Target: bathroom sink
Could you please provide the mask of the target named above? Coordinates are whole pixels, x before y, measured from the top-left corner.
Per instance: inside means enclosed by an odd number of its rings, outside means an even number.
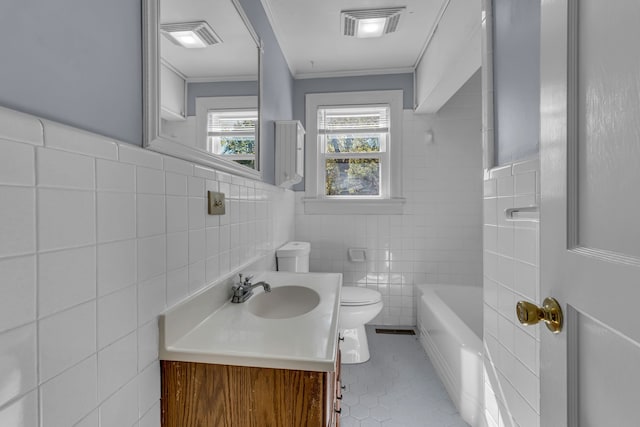
[[[259,317],[270,319],[285,319],[303,315],[317,307],[320,302],[320,295],[314,290],[307,287],[291,285],[293,286],[281,286],[272,288],[271,292],[260,293],[251,297],[248,303],[248,310],[253,314]]]

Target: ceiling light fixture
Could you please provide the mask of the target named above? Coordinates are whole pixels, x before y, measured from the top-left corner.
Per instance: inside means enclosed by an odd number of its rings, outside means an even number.
[[[223,42],[206,21],[194,21],[196,22],[175,23],[161,24],[161,33],[175,44],[187,48],[204,48],[211,45],[217,44]]]
[[[395,7],[393,8],[363,9],[357,10],[345,10],[341,11],[341,18],[343,25],[343,34],[347,36],[353,36],[359,38],[365,38],[378,37],[396,31],[399,21],[400,16],[405,7]]]

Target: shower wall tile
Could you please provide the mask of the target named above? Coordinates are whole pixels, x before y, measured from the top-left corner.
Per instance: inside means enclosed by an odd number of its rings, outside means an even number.
[[[370,323],[386,325],[416,325],[414,284],[427,283],[482,285],[482,161],[480,125],[480,90],[470,87],[467,94],[461,91],[460,96],[466,96],[465,101],[456,104],[456,100],[435,115],[418,115],[406,109],[403,119],[403,171],[395,179],[402,179],[405,202],[403,215],[379,215],[374,212],[368,215],[310,215],[304,213],[303,192],[296,192],[295,229],[296,239],[311,242],[310,270],[324,272],[342,272],[345,285],[367,287],[382,292],[384,305],[383,312]],[[348,248],[366,248],[366,262],[351,262],[348,257]],[[428,145],[424,140],[424,133],[428,130],[433,130],[434,142]],[[495,204],[488,210],[495,212]],[[477,102],[477,108],[469,108]],[[467,108],[456,108],[464,104]],[[495,240],[497,246],[497,230]]]
[[[167,195],[180,196],[187,196],[187,176],[182,174],[167,172],[166,177],[165,190]],[[166,171],[168,164],[165,164]]]
[[[97,194],[97,241],[100,243],[133,238],[136,237],[136,204],[135,193],[100,192],[100,190]]]
[[[98,245],[97,250],[97,287],[98,295],[102,296],[136,283],[137,258],[136,239],[131,239],[122,241]]]
[[[38,321],[38,332],[39,368],[40,382],[47,381],[96,352],[96,304],[94,300]]]
[[[33,186],[35,183],[34,148],[30,145],[18,143],[0,139],[0,184]]]
[[[38,259],[38,304],[40,318],[96,298],[96,246],[87,247],[41,254]]]
[[[5,140],[12,141],[34,145],[44,145],[44,133],[42,121],[36,117],[18,112],[4,107],[0,107],[0,138]]]
[[[38,416],[38,400],[37,391],[35,390],[8,404],[0,413],[0,425],[15,425],[18,419],[21,427],[39,427]]]
[[[134,425],[137,421],[139,416],[137,396],[137,379],[130,382],[116,392],[107,400],[101,404],[99,412],[100,416],[100,426],[125,426]]]
[[[44,126],[45,146],[59,150],[77,153],[95,158],[112,159],[117,159],[118,144],[114,141],[108,138],[85,131],[79,130],[72,127],[49,121],[43,121]]]
[[[137,340],[136,333],[133,332],[108,346],[98,352],[98,397],[99,401],[104,401],[115,392],[121,388],[137,374]]]
[[[66,426],[72,426],[96,408],[98,403],[97,394],[97,356],[94,355],[82,361],[51,380],[39,386],[40,394],[39,398],[41,407],[40,412],[43,427]]]
[[[0,199],[3,205],[2,216],[2,220],[0,223],[0,257],[34,253],[36,248],[36,210],[35,189],[18,187],[0,186]]]
[[[113,161],[98,159],[96,161],[96,173],[97,177],[96,182],[96,187],[98,191],[106,191],[135,192],[135,167],[131,165],[120,163]]]
[[[142,417],[153,405],[159,401],[160,397],[161,378],[160,373],[160,367],[156,364],[152,364],[143,371],[140,374],[138,378],[138,400],[139,416]]]
[[[0,277],[2,277],[2,284],[0,287],[0,332],[8,330],[18,326],[23,325],[36,320],[37,293],[36,292],[36,257],[33,255],[6,259],[0,259]]]
[[[2,365],[0,365],[0,377],[4,379],[2,389],[0,393],[0,406],[3,405],[26,392],[32,389],[37,385],[36,341],[36,330],[35,323],[31,323],[0,335],[0,360],[2,360]]]
[[[57,189],[38,189],[38,210],[38,249],[42,251],[75,247],[96,243],[95,192]],[[46,211],[46,215],[41,214]]]
[[[496,410],[486,412],[488,425],[519,426],[539,427],[539,350],[540,342],[538,328],[524,328],[516,319],[515,305],[518,300],[526,300],[537,303],[540,299],[539,284],[539,222],[510,222],[505,220],[504,208],[535,205],[539,197],[539,178],[538,163],[536,159],[501,167],[490,171],[484,183],[484,304],[485,374],[485,405]]]
[[[160,381],[158,357],[158,315],[206,287],[218,286],[221,300],[228,296],[229,275],[256,263],[269,269],[275,266],[274,249],[294,238],[294,194],[290,191],[216,171],[31,116],[0,108],[0,344],[0,359],[6,362],[0,372],[20,372],[20,379],[0,391],[0,425],[22,425],[26,427],[115,425],[159,427],[160,423]],[[224,191],[233,208],[225,216],[206,215],[205,189]]]
[[[99,298],[97,304],[98,315],[97,320],[97,327],[98,349],[101,349],[127,334],[135,330],[137,326],[137,290],[135,285],[130,287],[114,292],[106,296]]]
[[[91,157],[55,150],[40,148],[36,148],[36,159],[38,174],[38,186],[43,187],[50,187],[67,188],[91,190],[95,189],[95,160]]]

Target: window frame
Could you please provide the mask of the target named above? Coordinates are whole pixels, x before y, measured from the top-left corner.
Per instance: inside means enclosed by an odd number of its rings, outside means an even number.
[[[390,156],[389,151],[390,143],[389,139],[390,131],[390,125],[388,122],[384,129],[370,128],[371,132],[366,132],[362,131],[361,134],[376,134],[381,136],[380,143],[380,150],[369,152],[344,152],[336,153],[327,151],[328,136],[333,135],[348,135],[353,133],[348,131],[344,132],[328,132],[325,128],[321,136],[319,131],[318,139],[319,151],[318,167],[319,169],[319,184],[323,190],[321,196],[327,199],[337,199],[344,200],[350,198],[359,199],[388,199],[390,196]],[[379,180],[380,182],[378,195],[330,195],[326,194],[326,187],[327,175],[326,162],[331,159],[336,160],[363,159],[377,159],[379,163]],[[316,113],[319,114],[320,109],[361,109],[385,107],[388,111],[389,116],[391,108],[389,104],[381,104],[373,105],[369,104],[367,105],[359,105],[319,106]]]
[[[403,90],[385,90],[382,91],[346,92],[307,94],[305,98],[306,114],[306,122],[308,141],[305,157],[306,168],[305,195],[303,199],[305,206],[305,213],[332,214],[402,214],[405,200],[402,196],[402,138]],[[318,109],[325,107],[359,107],[368,106],[389,105],[389,132],[386,149],[387,165],[381,164],[381,194],[377,196],[325,196],[325,171],[324,162],[327,157],[322,152],[322,145],[319,140],[318,121]]]
[[[252,118],[254,125],[253,130],[219,131],[211,131],[207,124],[207,135],[206,150],[212,154],[222,156],[226,159],[237,162],[243,160],[251,160],[255,162],[255,148],[257,137],[258,115],[257,109],[247,109],[241,108],[227,109],[214,109],[212,108],[207,110],[207,123],[209,122],[209,118],[211,114],[224,115],[241,113],[244,115],[255,115],[255,118]],[[248,154],[222,154],[217,152],[218,145],[220,145],[220,140],[226,137],[252,137],[254,148],[254,153]]]
[[[223,96],[217,97],[197,97],[195,101],[196,105],[196,143],[197,147],[215,156],[228,162],[233,162],[233,164],[237,164],[232,156],[219,155],[211,153],[208,142],[208,115],[210,111],[215,110],[221,111],[248,110],[256,109],[258,98],[257,96]],[[259,165],[260,152],[258,143],[254,145],[254,161],[256,165]],[[259,141],[260,114],[258,110],[258,116],[256,124],[256,140]],[[246,169],[253,170],[251,167]]]

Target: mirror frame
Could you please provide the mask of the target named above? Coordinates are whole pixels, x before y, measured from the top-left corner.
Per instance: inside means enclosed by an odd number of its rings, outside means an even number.
[[[258,118],[255,149],[255,170],[216,155],[181,144],[165,136],[161,132],[160,72],[161,57],[160,48],[160,0],[142,0],[143,24],[143,117],[143,147],[155,151],[212,168],[216,170],[262,181],[261,163],[262,164],[260,145],[262,138],[262,62],[263,47],[262,43],[241,6],[238,0],[230,0],[238,13],[256,44],[258,59]]]

